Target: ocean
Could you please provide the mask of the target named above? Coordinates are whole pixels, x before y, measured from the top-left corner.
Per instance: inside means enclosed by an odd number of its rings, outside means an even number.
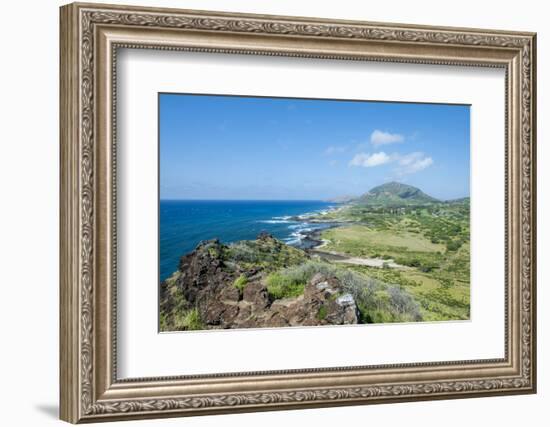
[[[331,209],[336,204],[320,201],[208,201],[186,200],[161,200],[159,212],[160,216],[159,226],[160,246],[160,281],[166,279],[177,269],[180,257],[192,251],[200,241],[217,238],[224,243],[255,239],[260,232],[265,231],[288,244],[298,247],[307,247],[308,241],[305,236],[312,231],[328,228],[332,224],[307,222],[307,214],[322,212]],[[301,215],[300,221],[295,219]]]

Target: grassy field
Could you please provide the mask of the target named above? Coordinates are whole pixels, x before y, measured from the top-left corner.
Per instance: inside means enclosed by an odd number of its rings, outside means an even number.
[[[347,268],[368,277],[376,278],[386,283],[398,285],[412,294],[420,306],[423,319],[428,321],[470,319],[470,268],[469,205],[464,202],[453,204],[440,204],[425,207],[383,208],[348,206],[331,213],[333,220],[344,221],[350,224],[324,231],[321,237],[327,242],[321,250],[340,253],[351,257],[392,259],[403,268],[380,268],[357,265],[347,265]]]
[[[330,241],[329,247],[359,256],[375,256],[383,253],[394,253],[398,254],[404,251],[413,252],[440,252],[446,250],[443,245],[434,243],[416,232],[409,231],[404,226],[402,231],[397,227],[390,229],[385,229],[379,230],[374,227],[370,227],[363,225],[352,225],[328,230],[323,234],[323,238]]]

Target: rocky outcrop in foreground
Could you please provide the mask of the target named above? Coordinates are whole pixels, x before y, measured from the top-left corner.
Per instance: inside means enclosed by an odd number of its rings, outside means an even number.
[[[359,312],[354,297],[345,291],[339,278],[317,272],[306,283],[293,285],[288,296],[277,287],[270,286],[266,277],[276,268],[283,268],[306,261],[309,257],[305,252],[288,246],[267,234],[261,234],[256,241],[241,242],[235,245],[223,245],[217,240],[204,241],[192,252],[182,257],[178,270],[168,279],[161,284],[161,330],[215,329],[220,328],[247,328],[352,324],[359,323]]]

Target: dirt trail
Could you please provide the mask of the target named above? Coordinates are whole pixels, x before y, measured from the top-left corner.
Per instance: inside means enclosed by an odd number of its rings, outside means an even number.
[[[386,265],[388,268],[403,269],[411,269],[409,267],[395,263],[393,259],[370,258],[360,257],[352,257],[342,253],[331,251],[312,250],[311,252],[318,255],[327,260],[337,263],[368,266],[371,267],[382,268]]]

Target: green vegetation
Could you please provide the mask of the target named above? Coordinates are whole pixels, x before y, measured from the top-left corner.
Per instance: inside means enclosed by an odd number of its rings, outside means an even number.
[[[431,243],[431,241],[419,234],[406,230],[407,225],[396,224],[396,227],[394,227],[382,230],[364,225],[352,225],[330,229],[325,231],[322,237],[330,241],[328,249],[337,249],[348,254],[356,256],[364,256],[379,257],[383,254],[393,257],[404,252],[416,252],[423,253],[438,252],[445,249],[442,245]]]
[[[303,293],[305,285],[315,274],[319,273],[326,277],[336,277],[342,284],[343,288],[342,292],[351,294],[356,302],[363,323],[418,321],[422,319],[421,308],[409,291],[400,285],[389,284],[365,274],[360,270],[356,271],[344,265],[335,265],[325,261],[317,261],[311,260],[302,264],[285,268],[270,274],[266,279],[267,291],[273,299],[285,298],[298,296]]]
[[[185,312],[177,313],[174,320],[174,330],[200,330],[205,329],[200,318],[200,314],[196,308],[190,310]]]
[[[224,261],[228,261],[231,263],[236,263],[245,269],[258,268],[270,271],[274,271],[280,268],[299,264],[307,260],[307,254],[301,250],[287,245],[275,239],[259,239],[255,240],[240,241],[231,244],[224,250],[223,257]]]
[[[324,320],[326,317],[328,313],[328,310],[325,305],[321,305],[319,309],[317,314],[317,318],[320,320]]]
[[[457,200],[418,205],[390,206],[386,205],[372,206],[358,203],[347,205],[324,216],[327,220],[344,222],[350,224],[324,231],[321,236],[327,243],[321,250],[358,258],[383,259],[382,268],[341,263],[345,267],[358,273],[407,290],[419,304],[422,319],[434,321],[443,320],[469,319],[470,313],[470,251],[469,198]],[[371,311],[366,321],[389,322],[386,314]],[[391,268],[388,260],[392,260],[399,267]]]
[[[294,297],[302,295],[304,291],[305,283],[283,273],[275,272],[268,275],[266,279],[267,290],[271,299],[278,299]]]
[[[234,282],[234,287],[236,287],[242,293],[248,282],[248,281],[247,277],[243,274],[241,274]]]
[[[355,203],[363,205],[397,206],[416,205],[434,203],[438,203],[439,201],[429,196],[416,187],[396,182],[391,182],[372,188],[371,190],[354,201]]]
[[[200,318],[200,314],[196,308],[189,308],[182,292],[176,284],[177,280],[182,273],[178,271],[164,282],[165,289],[164,290],[165,294],[161,297],[160,324],[160,332],[169,331],[200,330],[205,328]]]
[[[356,265],[346,267],[365,276],[376,278],[386,283],[394,284],[407,291],[420,306],[420,310],[423,320],[431,321],[469,319],[469,283],[464,283],[441,276],[434,276],[423,273],[415,269],[408,270],[384,269]]]

